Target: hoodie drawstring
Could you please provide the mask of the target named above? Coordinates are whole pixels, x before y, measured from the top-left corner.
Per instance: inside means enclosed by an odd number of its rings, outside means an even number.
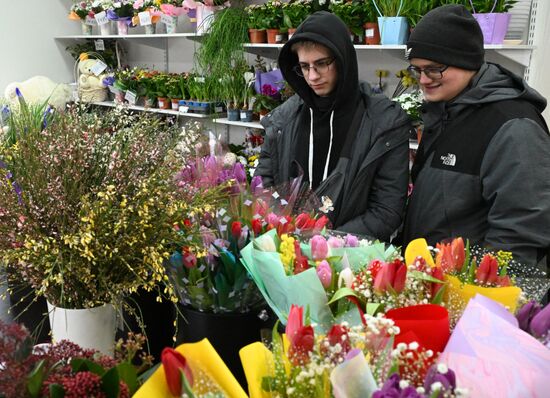
[[[313,179],[313,154],[314,148],[313,125],[313,110],[314,109],[310,108],[310,128],[309,151],[308,168],[310,183],[310,187],[312,187]],[[333,140],[333,125],[334,109],[331,113],[329,125],[330,127],[330,135],[329,148],[325,164],[323,176],[322,181],[323,181],[327,178],[332,148]]]

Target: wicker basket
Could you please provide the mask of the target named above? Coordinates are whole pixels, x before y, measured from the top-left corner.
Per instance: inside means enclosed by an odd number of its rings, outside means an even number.
[[[96,102],[101,102],[107,100],[108,91],[106,88],[102,88],[84,89],[79,86],[78,93],[79,98],[81,102],[89,103]]]

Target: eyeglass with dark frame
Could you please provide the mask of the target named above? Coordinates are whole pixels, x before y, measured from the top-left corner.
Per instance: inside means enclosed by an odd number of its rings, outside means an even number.
[[[438,67],[432,66],[424,68],[420,68],[411,64],[407,69],[414,78],[418,80],[421,78],[421,72],[428,78],[432,80],[438,80],[442,79],[444,71],[448,69],[449,65]]]
[[[304,77],[305,75],[309,75],[310,69],[314,69],[319,75],[324,74],[328,72],[330,65],[337,59],[334,57],[328,57],[323,59],[315,61],[312,66],[305,63],[301,63],[293,67],[294,72],[299,76]]]

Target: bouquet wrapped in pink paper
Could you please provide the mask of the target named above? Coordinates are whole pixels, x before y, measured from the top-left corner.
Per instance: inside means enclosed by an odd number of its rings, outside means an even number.
[[[533,337],[518,328],[518,320],[500,304],[482,295],[478,295],[470,300],[462,316],[458,322],[440,360],[454,369],[462,385],[479,397],[548,397],[550,366],[550,350]]]

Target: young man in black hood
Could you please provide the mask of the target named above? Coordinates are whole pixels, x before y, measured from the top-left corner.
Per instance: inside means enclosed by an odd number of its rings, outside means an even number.
[[[365,235],[387,241],[401,223],[408,185],[408,142],[410,121],[399,105],[380,95],[373,95],[368,84],[359,82],[357,59],[348,29],[340,19],[331,13],[321,11],[313,14],[302,23],[289,41],[282,48],[278,61],[284,78],[297,93],[262,120],[266,135],[256,173],[267,187],[287,182],[302,173],[319,198],[326,197],[332,201],[334,209],[329,215],[335,229]]]
[[[409,202],[404,229],[404,243],[422,236],[432,245],[444,239],[461,236],[476,244],[496,249],[512,251],[516,259],[523,263],[536,264],[541,260],[550,244],[550,136],[541,113],[546,106],[546,100],[519,77],[497,64],[485,63],[482,32],[476,20],[464,6],[450,5],[437,8],[426,14],[413,30],[407,45],[410,63],[409,71],[416,74],[425,98],[422,113],[425,128],[412,172],[414,187]]]

